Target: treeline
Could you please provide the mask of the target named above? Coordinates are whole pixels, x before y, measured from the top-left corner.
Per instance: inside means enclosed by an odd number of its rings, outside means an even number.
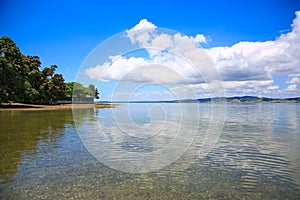
[[[81,84],[75,82],[67,83],[66,84],[62,74],[56,73],[57,65],[52,65],[48,67],[41,68],[42,64],[38,56],[26,56],[21,53],[20,50],[16,44],[11,38],[5,36],[0,39],[0,103],[15,102],[24,103],[53,104],[60,100],[64,100],[71,99],[73,94],[74,89],[81,92],[77,94],[88,96],[88,97],[99,98],[99,93],[97,89],[94,85],[89,85],[89,87],[85,87]]]

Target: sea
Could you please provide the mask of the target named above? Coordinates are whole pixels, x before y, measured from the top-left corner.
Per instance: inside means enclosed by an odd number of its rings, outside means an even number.
[[[1,110],[0,115],[0,199],[300,199],[300,103],[212,103],[121,103],[116,108],[45,111]]]

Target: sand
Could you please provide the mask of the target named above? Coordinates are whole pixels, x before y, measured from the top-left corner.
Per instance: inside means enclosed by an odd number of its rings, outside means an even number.
[[[66,104],[52,105],[48,105],[28,104],[16,103],[13,103],[9,104],[2,104],[2,108],[0,108],[0,111],[4,111],[21,110],[41,111],[44,110],[55,110],[82,109],[101,108],[114,108],[118,106],[117,104]]]

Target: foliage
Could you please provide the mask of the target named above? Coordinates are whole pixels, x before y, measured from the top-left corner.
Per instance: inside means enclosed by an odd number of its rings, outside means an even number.
[[[231,103],[240,103],[242,102],[238,99],[234,99],[229,102]]]
[[[0,102],[5,102],[13,100],[14,101],[24,101],[25,98],[24,95],[27,91],[26,84],[25,82],[26,78],[25,74],[27,73],[27,68],[23,66],[23,60],[24,58],[16,44],[8,37],[2,37],[0,40]]]
[[[66,97],[71,98],[73,94],[73,90],[75,82],[67,82],[66,85],[65,89],[65,93]]]
[[[99,93],[97,88],[92,84],[91,83],[88,87],[84,87],[81,83],[75,82],[69,82],[71,83],[66,83],[66,88],[65,93],[67,97],[70,97],[75,96],[80,98],[83,97],[92,97],[98,99],[99,99]]]
[[[82,84],[74,82],[67,83],[66,84],[62,74],[54,73],[58,67],[56,65],[52,65],[49,67],[44,67],[41,71],[41,62],[39,56],[26,56],[21,53],[20,50],[13,40],[6,36],[0,38],[0,103],[10,102],[35,103],[48,104],[52,104],[59,100],[63,100],[72,98],[73,92],[76,92],[82,96],[89,97],[99,98],[99,93],[97,89],[94,85],[89,85],[89,87],[84,87]]]
[[[99,97],[100,99],[99,94],[97,87],[96,89],[95,86],[92,84],[89,85],[89,90],[91,91],[94,98],[99,99]]]

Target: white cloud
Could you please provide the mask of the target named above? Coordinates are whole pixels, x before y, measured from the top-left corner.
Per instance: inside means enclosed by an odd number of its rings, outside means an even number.
[[[218,71],[220,72],[227,95],[270,95],[299,95],[298,85],[300,82],[300,13],[298,10],[291,26],[291,32],[283,33],[277,38],[269,41],[251,42],[240,42],[230,47],[216,47],[208,49],[202,49],[199,44],[202,43],[207,43],[207,38],[203,34],[198,34],[194,37],[190,36],[185,36],[178,33],[159,32],[157,26],[144,19],[131,29],[126,31],[127,36],[130,40],[132,44],[136,44],[141,48],[145,48],[149,54],[149,58],[141,57],[131,57],[127,58],[120,55],[116,55],[110,57],[111,61],[89,69],[85,73],[91,78],[101,80],[127,81],[155,83],[167,83],[178,84],[173,90],[179,90],[186,91],[187,86],[180,84],[190,83],[197,94],[207,94],[207,85],[203,82],[209,82],[218,79]],[[286,84],[289,84],[286,89],[281,89],[279,85],[274,85],[273,77],[278,75],[287,76]]]
[[[282,34],[276,39],[272,41],[258,42],[240,42],[230,47],[219,47],[208,49],[207,51],[215,63],[217,67],[221,72],[224,80],[227,81],[241,80],[239,81],[250,80],[271,80],[273,75],[282,74],[287,75],[291,73],[299,73],[300,71],[300,12],[298,11],[292,25],[292,31],[286,34]]]
[[[191,39],[192,39],[197,43],[207,43],[207,38],[202,34],[198,34],[194,37],[191,37]]]
[[[300,74],[294,73],[295,74],[290,74],[289,77],[285,83],[288,84],[289,84],[286,89],[283,90],[283,92],[291,96],[299,96],[300,92],[300,88],[299,90],[298,86],[300,83]]]
[[[295,84],[291,84],[293,85],[289,85],[286,90],[289,91],[298,91],[297,85]]]
[[[293,77],[287,81],[285,82],[288,84],[299,84],[300,82],[300,78],[298,77]]]
[[[290,77],[300,77],[300,73],[293,73],[291,74],[287,75]]]
[[[270,85],[272,86],[268,86],[267,89],[267,90],[271,91],[280,89],[279,88],[279,86],[275,85]]]
[[[166,34],[162,34],[157,36],[152,40],[151,45],[153,48],[164,49],[168,49],[172,47],[173,47],[173,42],[170,35]]]
[[[130,30],[148,29],[151,28],[149,29],[157,28],[157,26],[150,22],[146,19],[141,19],[143,20],[139,20],[141,21]]]
[[[157,54],[153,56],[151,61],[144,58],[139,57],[137,58],[133,57],[127,58],[120,56],[110,56],[111,63],[106,62],[103,64],[89,69],[85,72],[90,78],[99,80],[130,81],[134,82],[155,83],[183,84],[192,84],[196,82],[204,82],[200,75],[195,68],[180,57],[167,53]]]
[[[156,30],[156,26],[146,20],[141,20],[139,24],[135,26],[131,29],[126,31],[127,36],[130,40],[132,44],[138,44],[140,48],[146,49],[149,55],[149,58],[143,57],[136,57],[132,56],[128,58],[118,55],[114,56],[110,56],[110,61],[86,70],[86,75],[93,79],[103,80],[126,81],[153,83],[186,84],[192,84],[211,81],[215,78],[213,73],[218,73],[214,67],[209,57],[205,51],[199,48],[199,44],[194,41],[195,38],[198,42],[205,40],[204,36],[199,34],[194,38],[182,35],[178,33],[164,31],[163,33]],[[148,29],[141,29],[146,27]],[[204,75],[205,80],[202,79]]]
[[[162,97],[164,97],[164,100],[170,100],[179,99],[179,97],[175,95],[170,91],[136,91],[134,92],[116,92],[108,97],[110,98],[108,99],[115,101],[113,100],[120,101],[132,101],[151,100],[162,100]]]
[[[151,38],[152,31],[158,27],[152,23],[147,21],[147,19],[141,19],[139,23],[129,30],[126,31],[128,37],[132,43],[139,43],[143,45],[145,48],[145,46],[149,46],[148,42]]]

